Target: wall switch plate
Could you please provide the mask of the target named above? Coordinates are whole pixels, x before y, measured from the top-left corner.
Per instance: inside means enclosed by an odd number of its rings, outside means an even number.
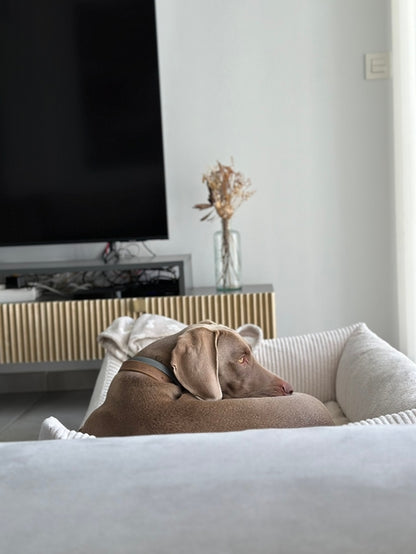
[[[390,52],[380,52],[378,53],[369,53],[365,54],[365,78],[374,80],[375,79],[388,79],[390,76]]]

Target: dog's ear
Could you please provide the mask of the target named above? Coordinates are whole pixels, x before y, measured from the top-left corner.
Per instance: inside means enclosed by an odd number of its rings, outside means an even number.
[[[253,324],[245,324],[236,329],[236,331],[251,347],[253,351],[257,348],[264,338],[262,329],[258,326]]]
[[[222,398],[222,392],[218,375],[218,364],[217,347],[219,332],[210,330],[204,327],[196,327],[188,329],[178,337],[177,343],[172,352],[171,359],[171,364],[178,381],[193,395],[203,400],[218,400]]]

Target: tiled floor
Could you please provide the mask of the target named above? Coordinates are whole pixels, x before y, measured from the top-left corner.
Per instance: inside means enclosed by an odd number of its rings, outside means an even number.
[[[67,391],[35,392],[12,394],[0,394],[0,441],[18,441],[37,440],[42,421],[49,416],[54,416],[68,428],[77,430],[84,416],[92,394],[92,390],[81,390]]]

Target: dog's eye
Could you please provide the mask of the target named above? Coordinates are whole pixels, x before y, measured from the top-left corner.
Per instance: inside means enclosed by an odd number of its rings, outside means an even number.
[[[242,365],[246,363],[247,363],[247,357],[244,355],[239,358],[238,363]]]

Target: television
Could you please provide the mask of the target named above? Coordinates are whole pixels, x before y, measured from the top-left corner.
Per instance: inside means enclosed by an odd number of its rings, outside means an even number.
[[[0,108],[0,246],[163,239],[168,238],[168,231],[156,22],[154,0],[0,0],[0,65],[1,85]]]

